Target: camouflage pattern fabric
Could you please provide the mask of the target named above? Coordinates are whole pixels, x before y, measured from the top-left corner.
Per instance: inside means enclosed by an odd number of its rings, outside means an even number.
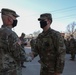
[[[36,44],[33,52],[34,53],[34,57],[37,57],[35,56],[39,55],[40,59],[41,68],[40,75],[54,75],[55,72],[60,73],[64,72],[63,71],[65,60],[65,55],[66,53],[65,46],[63,38],[62,38],[60,33],[50,28],[50,29],[47,30],[49,31],[43,32],[40,34],[39,35],[36,40]]]
[[[75,57],[75,54],[76,50],[75,52],[76,48],[76,43],[74,38],[71,38],[70,41],[70,49],[71,57],[74,61]]]
[[[31,47],[31,51],[33,51],[34,46],[35,48],[36,39],[31,39],[30,43]]]
[[[24,48],[27,44],[26,39],[22,37],[19,37],[19,38],[21,41],[21,46]]]
[[[1,29],[0,27],[0,75],[22,75],[22,70],[20,64],[21,66],[20,62],[21,64],[21,56],[24,56],[24,53],[22,51],[23,48],[17,43],[18,41],[18,37],[16,33],[12,31],[8,26],[7,28],[4,24]]]
[[[23,51],[25,53],[25,57],[24,56],[22,56],[22,59],[23,59],[21,62],[21,66],[23,66],[24,62],[26,62],[26,52],[25,52],[25,44],[27,45],[26,41],[24,37],[19,37],[20,40],[21,40],[21,45],[23,49]],[[25,60],[23,61],[23,60]]]
[[[23,49],[23,51],[25,54],[26,56],[25,47],[25,43],[27,45],[25,38],[21,37],[19,38],[21,41],[21,45]],[[24,57],[24,56],[23,55],[23,57]]]

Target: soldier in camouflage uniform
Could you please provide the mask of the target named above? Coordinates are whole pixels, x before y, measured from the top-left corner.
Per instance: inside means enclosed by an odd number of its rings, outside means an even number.
[[[34,47],[35,47],[36,39],[35,40],[33,36],[30,42],[31,47],[31,51],[33,51]]]
[[[23,49],[20,44],[21,44],[21,43],[17,35],[13,30],[12,32],[12,28],[14,28],[17,24],[17,19],[15,18],[19,17],[16,13],[16,12],[10,9],[3,8],[1,11],[1,16],[3,23],[2,27],[0,29],[0,75],[22,75],[21,61],[22,61],[21,57],[25,55],[24,54],[22,51]]]
[[[36,44],[34,49],[33,52],[32,56],[31,54],[32,58],[35,58],[38,54],[40,58],[40,61],[39,61],[41,65],[40,75],[60,75],[63,71],[65,59],[66,50],[65,49],[64,41],[60,33],[59,32],[54,30],[50,28],[50,26],[52,22],[52,17],[50,13],[43,13],[45,14],[41,14],[39,19],[38,19],[40,22],[40,26],[43,30],[43,32],[39,34],[36,40]]]
[[[25,54],[26,55],[25,48],[24,48],[27,44],[26,40],[25,39],[25,33],[22,33],[20,37],[19,38],[21,41],[21,45],[24,50],[23,51]],[[24,62],[26,61],[21,61],[21,67],[26,68],[26,66],[24,66]],[[24,57],[26,58],[26,56]]]
[[[72,34],[70,37],[70,42],[69,40],[70,46],[71,59],[69,60],[75,60],[75,51],[76,49],[75,40]]]

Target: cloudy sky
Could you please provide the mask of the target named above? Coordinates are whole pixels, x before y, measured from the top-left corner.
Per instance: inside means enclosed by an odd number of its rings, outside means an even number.
[[[33,33],[34,31],[38,31],[38,30],[42,31],[42,29],[40,27],[38,20],[37,20],[40,16],[40,14],[45,13],[51,13],[53,18],[53,22],[51,26],[51,28],[52,28],[58,31],[62,32],[66,31],[66,26],[71,23],[75,21],[76,21],[76,0],[0,0],[0,10],[3,8],[7,8],[15,10],[20,16],[21,17],[17,18],[18,20],[18,24],[13,30],[20,36],[21,33],[23,32],[28,35],[29,34]],[[2,25],[2,22],[0,17],[0,25]]]

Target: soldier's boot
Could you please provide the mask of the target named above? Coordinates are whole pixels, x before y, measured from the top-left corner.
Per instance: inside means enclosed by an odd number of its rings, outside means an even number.
[[[26,66],[22,65],[21,66],[21,67],[26,68]]]
[[[21,62],[21,67],[25,68],[27,67],[22,64],[25,62]]]

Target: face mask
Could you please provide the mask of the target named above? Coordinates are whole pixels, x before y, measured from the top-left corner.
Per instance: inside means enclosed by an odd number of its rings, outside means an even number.
[[[47,25],[47,22],[43,20],[41,21],[40,22],[40,27],[43,28]]]
[[[13,22],[12,26],[15,27],[17,24],[17,20],[13,20]]]

